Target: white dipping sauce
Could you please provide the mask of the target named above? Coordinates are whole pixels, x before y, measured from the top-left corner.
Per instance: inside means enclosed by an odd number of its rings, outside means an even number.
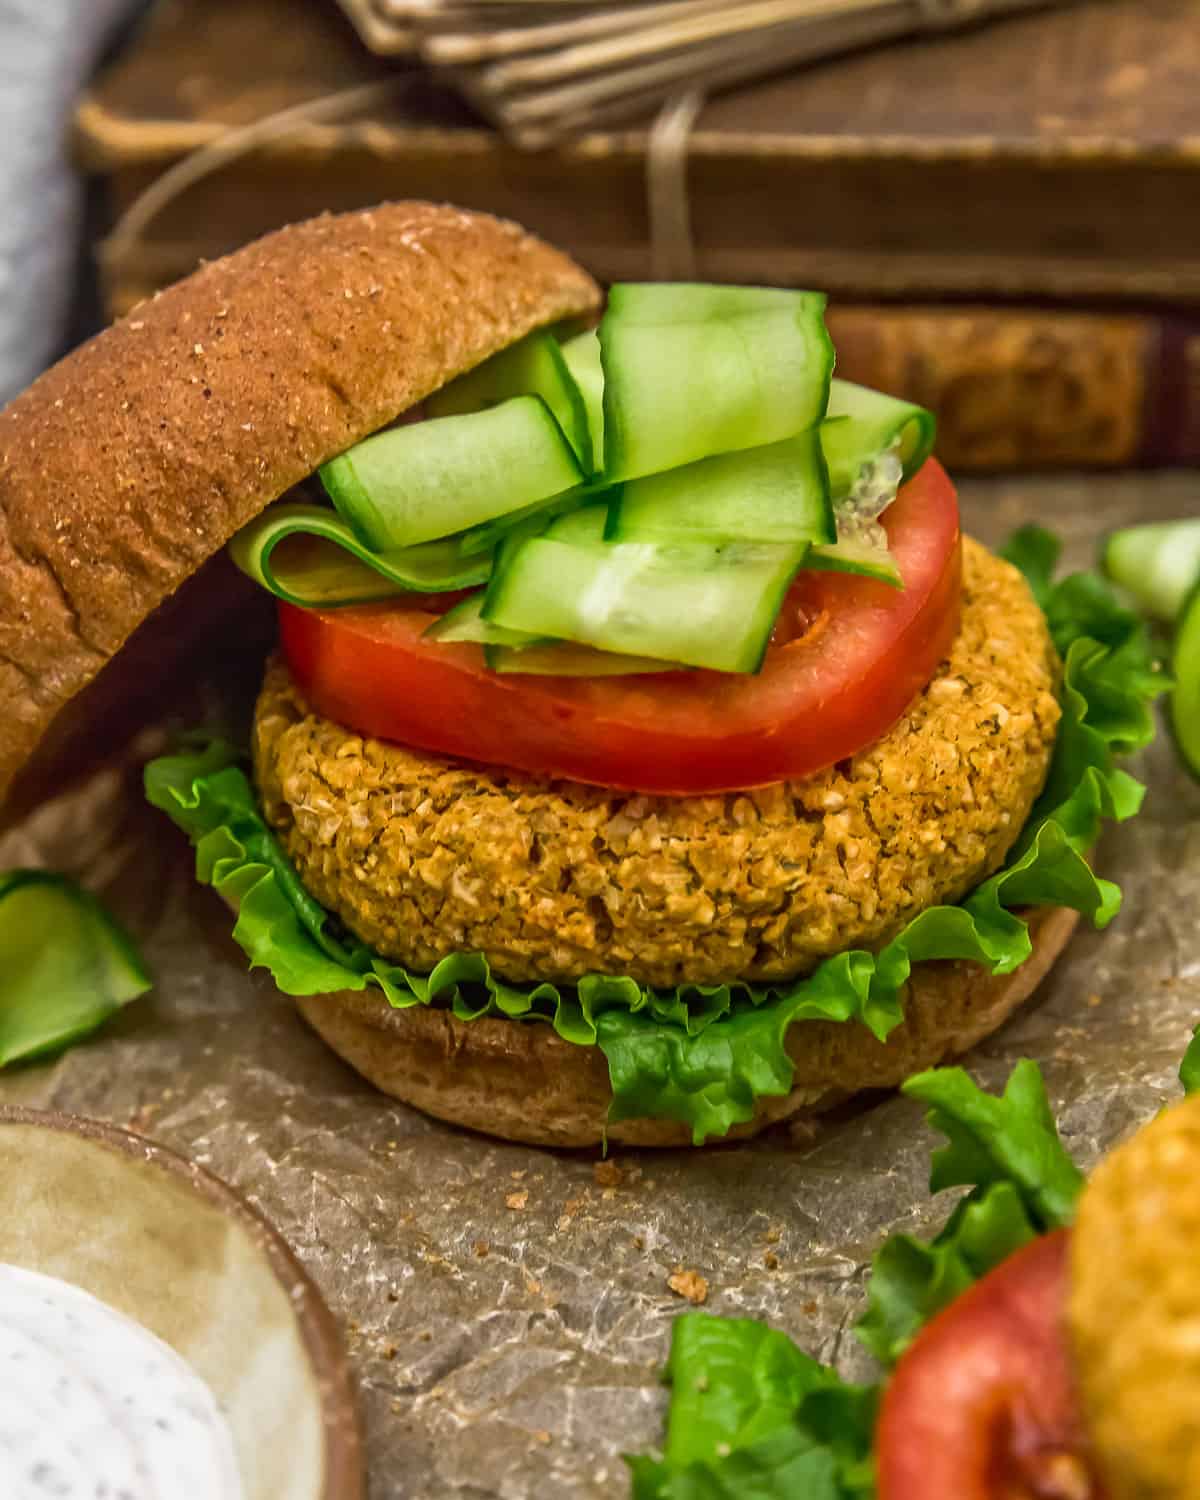
[[[134,1321],[79,1288],[61,1280],[0,1263],[0,1495],[6,1500],[244,1500],[230,1429],[207,1385],[174,1350]]]

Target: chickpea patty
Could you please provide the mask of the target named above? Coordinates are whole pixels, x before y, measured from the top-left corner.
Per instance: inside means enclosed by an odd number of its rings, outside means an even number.
[[[1016,570],[966,538],[962,627],[950,656],[896,726],[864,751],[810,778],[721,797],[648,797],[462,763],[361,736],[311,711],[281,663],[271,663],[257,706],[254,739],[255,772],[266,812],[310,892],[380,954],[424,972],[452,951],[481,951],[504,979],[572,980],[589,973],[619,973],[652,985],[774,979],[803,974],[846,947],[879,948],[922,908],[959,899],[1001,865],[1046,778],[1059,712],[1055,691],[1059,668],[1042,614]]]

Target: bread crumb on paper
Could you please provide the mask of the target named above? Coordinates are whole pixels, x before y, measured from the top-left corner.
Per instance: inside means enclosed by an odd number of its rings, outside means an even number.
[[[596,1161],[593,1165],[593,1176],[597,1185],[603,1188],[616,1188],[622,1186],[625,1180],[625,1171],[616,1160]]]
[[[528,1189],[507,1194],[505,1201],[506,1207],[511,1211],[523,1211],[526,1207],[529,1197]]]
[[[693,1305],[702,1305],[707,1301],[709,1287],[707,1280],[694,1269],[679,1269],[670,1276],[667,1284],[670,1290]]]

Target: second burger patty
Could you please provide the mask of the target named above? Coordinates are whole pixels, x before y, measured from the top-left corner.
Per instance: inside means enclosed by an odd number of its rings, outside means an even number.
[[[589,973],[625,974],[650,985],[779,979],[809,972],[820,960],[851,947],[878,948],[923,908],[957,901],[1002,864],[1045,781],[1060,713],[1055,693],[1060,668],[1042,614],[1017,570],[965,538],[963,620],[951,656],[892,731],[853,758],[803,781],[714,797],[647,797],[461,763],[361,736],[311,711],[281,662],[271,663],[256,709],[254,769],[266,812],[309,891],[379,954],[425,973],[451,951],[480,951],[510,981],[573,980]]]

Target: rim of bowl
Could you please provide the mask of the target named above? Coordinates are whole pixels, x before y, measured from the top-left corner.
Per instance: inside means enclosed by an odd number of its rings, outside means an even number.
[[[317,1383],[325,1442],[325,1461],[321,1500],[362,1500],[366,1490],[361,1420],[342,1332],[317,1286],[276,1228],[241,1193],[206,1168],[170,1148],[121,1127],[68,1112],[0,1105],[0,1128],[12,1124],[32,1126],[81,1137],[107,1147],[127,1157],[147,1162],[187,1182],[195,1192],[228,1217],[233,1217],[267,1259],[275,1278],[287,1294],[297,1321],[305,1353]]]

